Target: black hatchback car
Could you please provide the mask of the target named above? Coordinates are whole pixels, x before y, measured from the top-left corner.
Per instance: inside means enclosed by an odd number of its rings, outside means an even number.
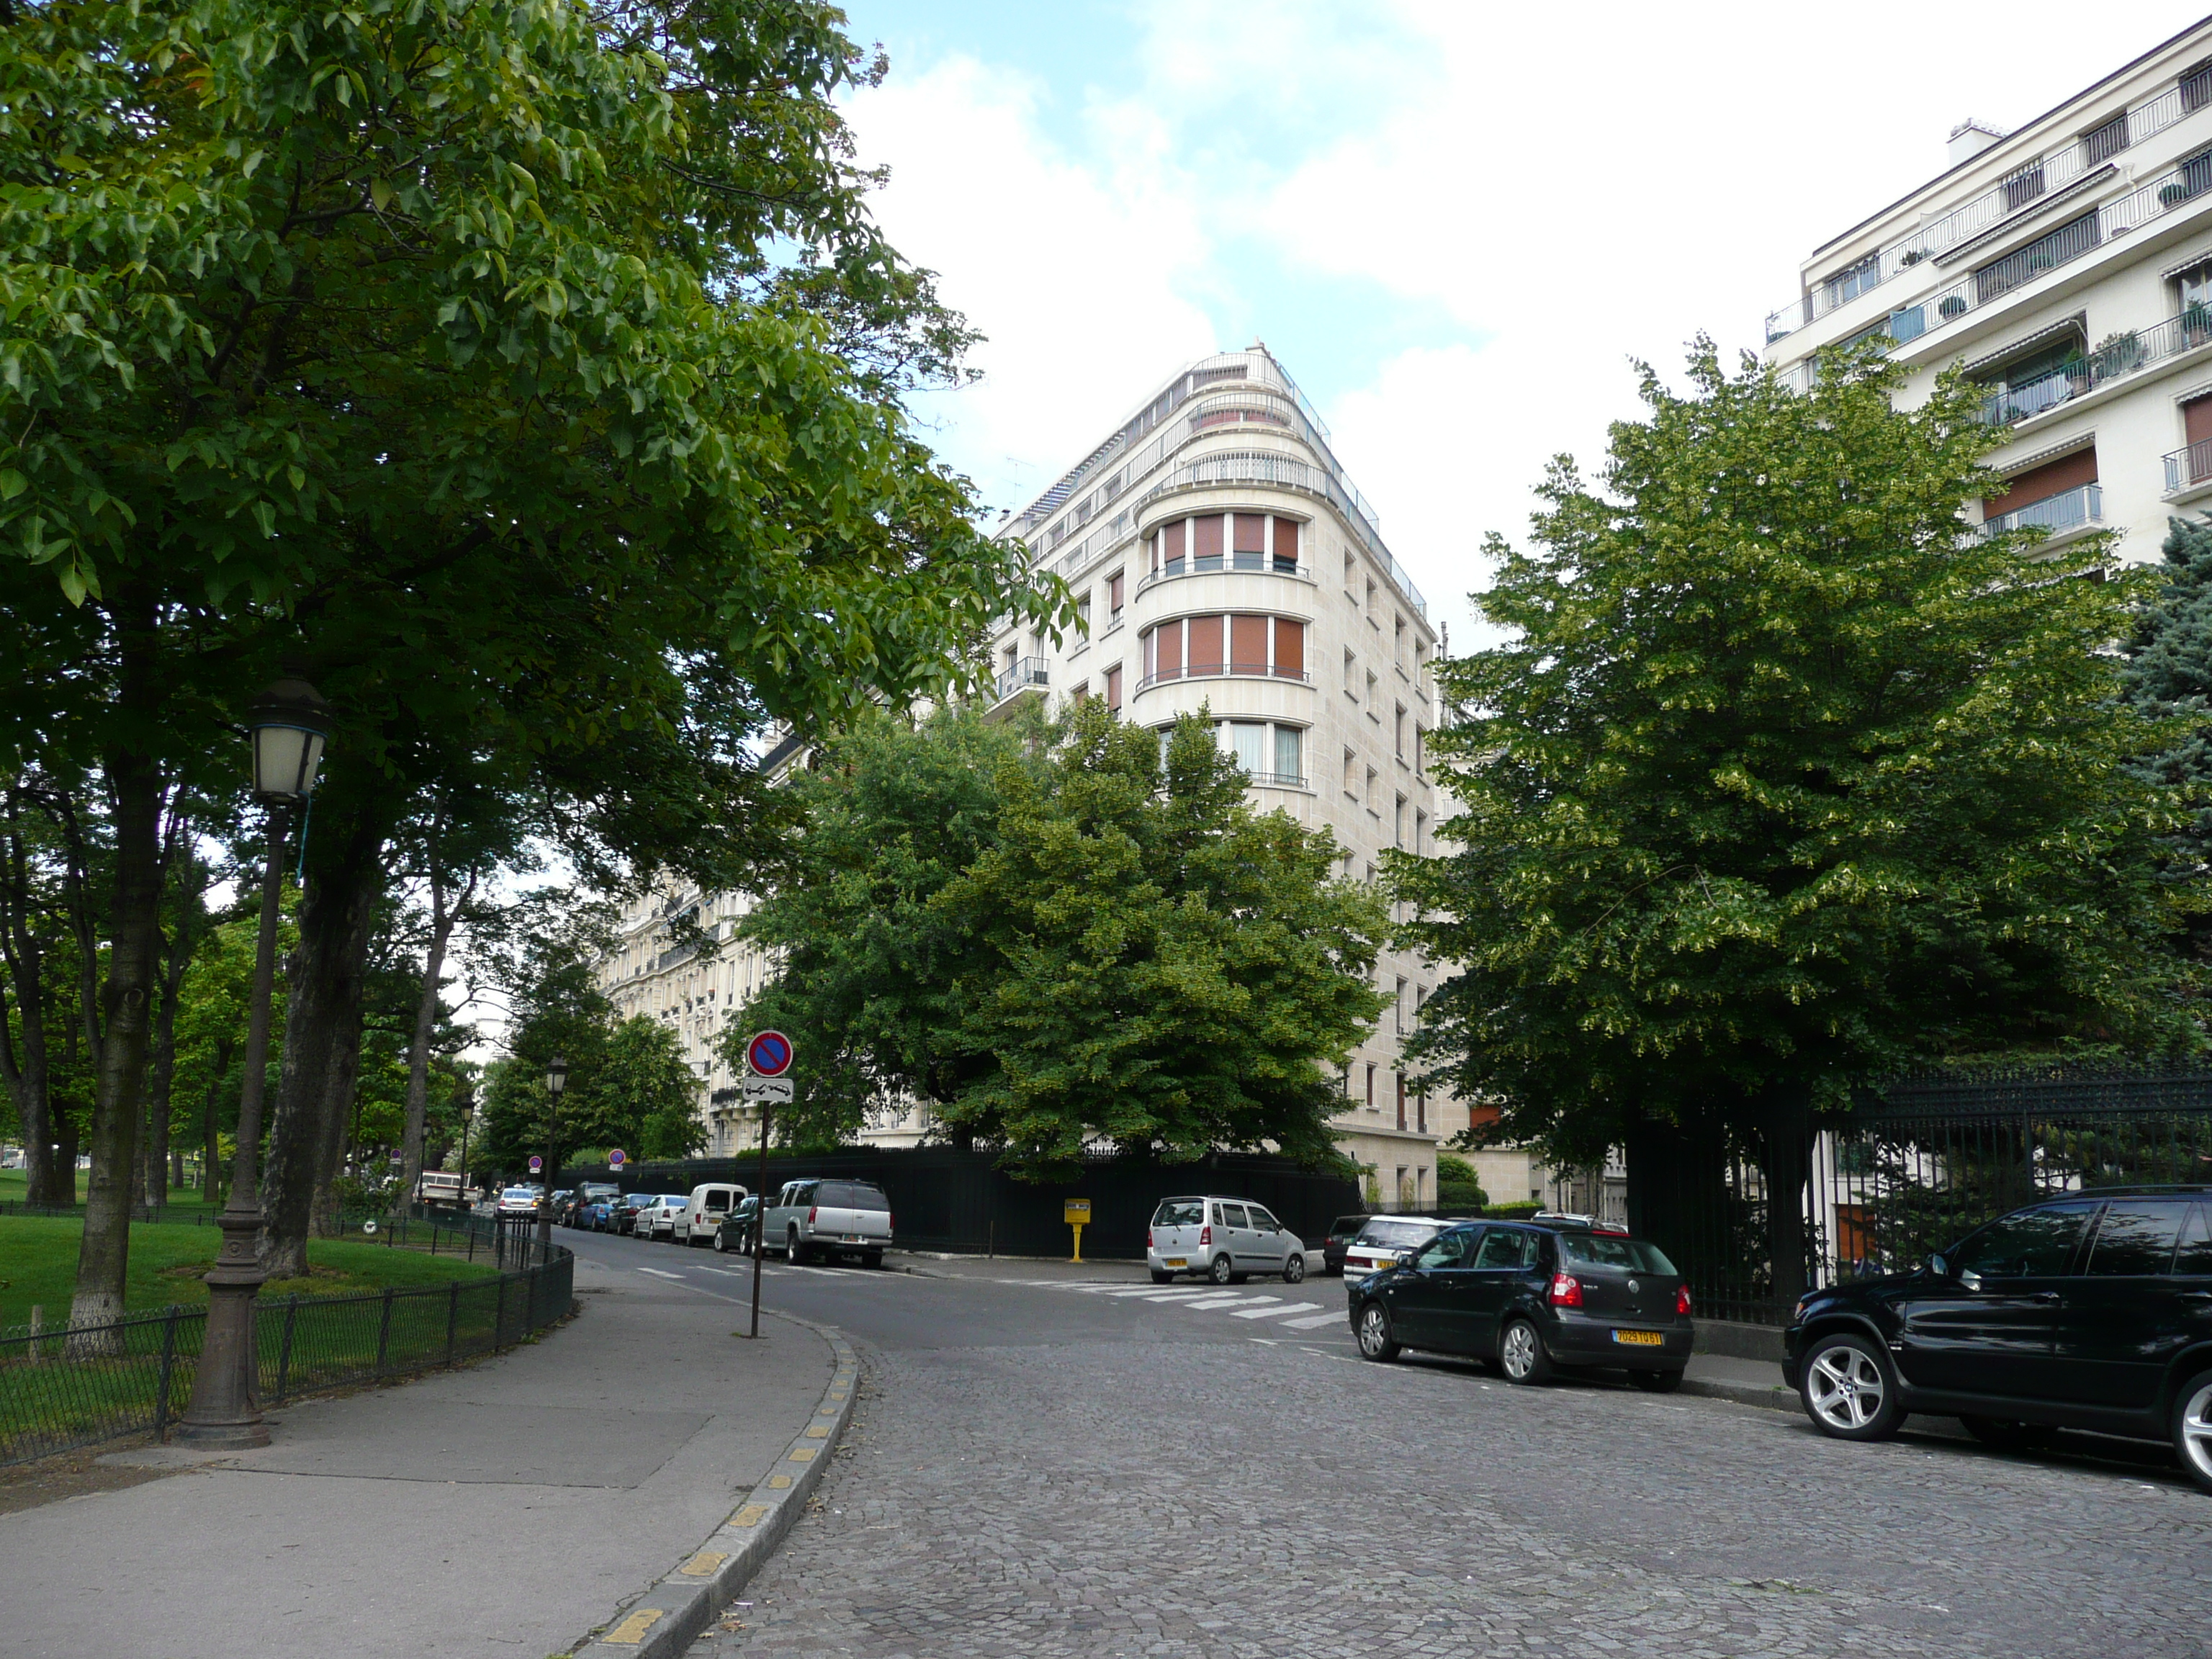
[[[1469,1223],[1454,1226],[1390,1267],[1349,1287],[1350,1324],[1364,1358],[1389,1361],[1404,1346],[1474,1357],[1519,1384],[1541,1383],[1559,1367],[1625,1368],[1638,1385],[1658,1393],[1678,1389],[1694,1340],[1689,1292],[1680,1273],[1657,1247],[1582,1217],[1540,1213],[1528,1221]]]
[[[2212,1491],[2212,1187],[2099,1189],[2038,1204],[1991,1221],[1914,1273],[1830,1285],[1802,1299],[1784,1334],[1784,1373],[1815,1425],[1834,1437],[1869,1441],[1893,1435],[1908,1413],[1958,1416],[1978,1439],[2016,1445],[2059,1427],[2172,1443],[2191,1477]]]

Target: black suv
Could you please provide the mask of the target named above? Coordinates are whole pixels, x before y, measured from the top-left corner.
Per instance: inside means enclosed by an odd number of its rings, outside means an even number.
[[[1340,1276],[1344,1273],[1346,1249],[1371,1217],[1367,1214],[1354,1214],[1334,1218],[1323,1240],[1323,1273],[1331,1276]]]
[[[1784,1374],[1818,1428],[1840,1439],[1872,1440],[1893,1435],[1907,1413],[1958,1416],[1978,1439],[2017,1445],[2061,1426],[2140,1439],[2171,1439],[2188,1474],[2212,1491],[2212,1186],[2096,1189],[2034,1205],[1989,1223],[1915,1273],[1840,1284],[1812,1292],[1800,1302],[1784,1334]]]
[[[1658,1393],[1679,1389],[1694,1340],[1689,1291],[1679,1272],[1657,1247],[1584,1217],[1540,1212],[1528,1221],[1460,1224],[1349,1289],[1349,1321],[1364,1358],[1389,1361],[1404,1346],[1475,1357],[1516,1383],[1541,1383],[1559,1367],[1625,1368],[1638,1385]]]

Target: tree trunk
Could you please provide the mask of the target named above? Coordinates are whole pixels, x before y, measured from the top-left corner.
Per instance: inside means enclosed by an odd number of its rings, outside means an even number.
[[[476,885],[473,873],[449,909],[434,848],[429,874],[432,926],[426,953],[423,981],[410,1044],[400,1191],[403,1203],[413,1196],[423,1167],[429,1047],[435,1024],[443,963],[459,913]]]
[[[106,976],[101,988],[91,1134],[92,1162],[71,1317],[74,1327],[118,1319],[125,1310],[128,1262],[131,1188],[143,1097],[160,935],[161,823],[165,784],[155,757],[135,749],[121,748],[106,757],[105,767],[115,840]],[[150,599],[138,599],[119,623],[125,630],[120,702],[143,720],[150,718],[153,615]],[[104,1343],[72,1342],[72,1351],[115,1346],[112,1337]]]
[[[223,1082],[227,1077],[232,1043],[227,1040],[217,1041],[213,1073],[207,1086],[203,1104],[202,1125],[203,1156],[201,1188],[204,1200],[211,1205],[215,1202],[219,1158],[219,1130],[217,1107]]]
[[[266,1222],[262,1264],[276,1278],[303,1275],[318,1190],[325,1185],[331,1146],[342,1144],[347,1102],[336,1089],[349,1084],[358,1054],[360,1007],[373,914],[386,878],[380,864],[384,838],[383,819],[365,813],[334,827],[343,839],[337,854],[315,866],[298,909],[299,944],[287,967],[287,1022],[262,1192]]]
[[[156,1205],[167,1203],[171,1175],[171,1115],[176,1060],[175,1016],[180,975],[173,965],[165,984],[155,1026],[148,1089],[147,1138],[142,1164],[147,1203]]]
[[[374,896],[363,908],[358,952],[354,960],[353,994],[343,1000],[336,1018],[325,1083],[325,1098],[320,1119],[325,1136],[319,1150],[315,1188],[311,1210],[311,1226],[316,1236],[329,1237],[339,1233],[342,1207],[335,1186],[357,1140],[357,1088],[362,1024],[362,976],[369,941],[369,916]]]
[[[1759,1123],[1767,1201],[1767,1225],[1773,1310],[1785,1315],[1808,1288],[1808,1185],[1810,1176],[1811,1111],[1808,1099],[1802,1087],[1779,1087],[1765,1101]]]
[[[74,1202],[73,1169],[66,1172],[70,1191],[58,1198],[64,1179],[57,1163],[56,1127],[50,1094],[44,951],[30,924],[32,900],[28,854],[20,824],[21,796],[12,789],[7,796],[4,867],[0,867],[0,960],[15,990],[18,1033],[9,1031],[4,996],[0,998],[0,1079],[3,1079],[24,1137],[27,1200],[34,1203]]]

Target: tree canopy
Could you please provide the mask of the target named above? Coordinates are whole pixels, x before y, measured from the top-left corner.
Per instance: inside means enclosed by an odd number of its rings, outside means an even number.
[[[2099,1038],[2142,1048],[2189,1039],[2165,942],[2177,900],[2155,876],[2178,797],[2124,766],[2162,734],[2119,695],[2114,653],[2143,583],[2094,535],[2051,554],[2030,530],[1983,535],[1960,518],[1996,436],[1976,419],[1975,390],[1952,375],[1917,410],[1893,406],[1899,372],[1873,357],[1835,359],[1810,395],[1791,393],[1753,365],[1731,376],[1701,341],[1680,395],[1644,370],[1645,419],[1613,426],[1607,463],[1593,486],[1563,457],[1548,474],[1528,550],[1490,543],[1498,576],[1477,602],[1508,638],[1441,668],[1443,695],[1464,713],[1430,750],[1461,810],[1439,832],[1454,851],[1389,860],[1396,891],[1419,911],[1407,940],[1457,970],[1427,1002],[1413,1054],[1463,1096],[1500,1104],[1500,1133],[1588,1158],[1647,1121],[1742,1115],[1774,1099],[1834,1107],[1856,1086],[1934,1056]]]
[[[1370,981],[1383,908],[1364,887],[1333,879],[1334,838],[1247,804],[1245,779],[1204,719],[1184,719],[1169,737],[1122,723],[1095,701],[1079,706],[1061,726],[993,726],[967,712],[941,713],[918,729],[883,719],[828,744],[818,768],[793,781],[807,815],[793,872],[745,923],[781,965],[735,1030],[773,1025],[795,1038],[800,1098],[786,1121],[796,1139],[825,1139],[858,1127],[871,1109],[927,1102],[939,1135],[998,1150],[1006,1168],[1037,1178],[1065,1172],[1094,1146],[1155,1152],[1172,1161],[1265,1144],[1316,1163],[1334,1156],[1329,1120],[1340,1101],[1332,1073],[1386,1005]]]

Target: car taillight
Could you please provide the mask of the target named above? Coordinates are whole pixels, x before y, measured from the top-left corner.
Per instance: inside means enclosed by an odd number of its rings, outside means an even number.
[[[1551,1305],[1566,1307],[1580,1307],[1583,1305],[1583,1291],[1578,1280],[1570,1274],[1561,1273],[1555,1274],[1549,1293]]]
[[[1686,1285],[1678,1287],[1675,1300],[1675,1311],[1679,1316],[1688,1316],[1692,1312],[1692,1297]]]
[[[1151,1250],[1156,1248],[1153,1230],[1148,1227],[1146,1239],[1147,1250]]]
[[[808,1225],[813,1225],[818,1213],[818,1206],[811,1206],[807,1218]]]
[[[1200,1246],[1209,1246],[1211,1243],[1211,1226],[1202,1227],[1199,1243]]]

